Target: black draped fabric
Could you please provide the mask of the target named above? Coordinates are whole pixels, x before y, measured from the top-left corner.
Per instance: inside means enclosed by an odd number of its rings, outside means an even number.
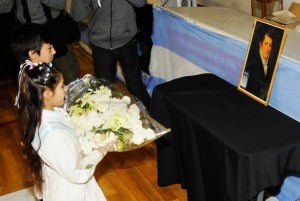
[[[154,90],[151,101],[150,112],[154,118],[167,127],[171,128],[172,132],[157,140],[158,150],[158,182],[160,186],[164,186],[176,183],[181,183],[183,187],[187,189],[189,201],[246,201],[268,187],[275,186],[282,182],[287,171],[291,170],[300,171],[300,123],[269,106],[262,105],[239,91],[232,85],[212,74],[204,74],[180,78],[157,86]]]

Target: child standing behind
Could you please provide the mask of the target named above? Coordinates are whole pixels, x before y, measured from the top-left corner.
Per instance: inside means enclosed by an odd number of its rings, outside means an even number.
[[[11,38],[11,48],[13,53],[20,64],[21,64],[28,60],[34,63],[45,62],[49,63],[53,61],[54,55],[56,52],[53,46],[50,41],[51,41],[51,36],[43,29],[41,25],[31,23],[27,24],[23,24],[16,26],[12,33]]]
[[[28,167],[28,175],[30,180],[34,185],[36,194],[38,198],[44,201],[106,201],[105,197],[93,175],[96,166],[108,151],[113,151],[113,146],[107,146],[95,151],[85,158],[82,154],[79,143],[74,130],[68,119],[68,114],[59,106],[63,105],[66,92],[62,73],[53,67],[51,63],[35,63],[28,60],[21,65],[19,75],[19,90],[16,99],[16,104],[18,105],[22,131],[22,141],[23,151]],[[29,48],[24,50],[32,61],[40,62],[42,60],[52,60],[55,51],[42,34],[34,32],[36,37],[30,39],[26,38],[23,39],[32,42],[27,44]],[[13,50],[20,61],[27,56],[16,52],[18,44],[14,42]]]

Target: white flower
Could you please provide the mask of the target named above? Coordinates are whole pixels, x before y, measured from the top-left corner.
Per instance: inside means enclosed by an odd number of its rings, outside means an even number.
[[[155,134],[153,130],[149,128],[144,128],[141,120],[139,107],[135,104],[131,104],[131,100],[128,96],[114,97],[111,89],[105,86],[101,86],[95,90],[90,89],[79,99],[74,103],[76,104],[69,108],[69,114],[72,123],[76,129],[76,132],[79,137],[80,146],[84,154],[89,155],[93,150],[106,145],[118,139],[118,151],[124,151],[130,149],[131,146],[138,145],[155,138]]]
[[[120,128],[125,126],[127,122],[127,120],[126,116],[122,115],[121,113],[115,112],[116,113],[112,113],[107,117],[106,122],[105,121],[102,128],[105,129],[110,129],[114,131],[116,131],[120,129]]]
[[[98,147],[97,146],[94,142],[95,141],[88,140],[87,138],[83,137],[79,137],[79,142],[81,146],[81,148],[84,154],[87,155],[91,154],[94,149]]]
[[[134,134],[132,138],[133,143],[139,145],[144,141],[144,137],[143,136],[138,134]]]
[[[149,129],[145,129],[143,134],[147,140],[151,140],[151,139],[155,138],[155,134],[153,130],[148,128]]]

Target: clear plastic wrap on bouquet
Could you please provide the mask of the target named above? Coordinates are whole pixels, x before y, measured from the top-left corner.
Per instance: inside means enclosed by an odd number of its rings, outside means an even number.
[[[131,96],[125,95],[119,90],[114,87],[110,82],[103,79],[98,79],[93,76],[88,74],[82,78],[74,81],[67,86],[67,92],[66,101],[64,107],[69,114],[72,122],[76,130],[83,152],[88,155],[93,150],[110,143],[117,141],[117,146],[115,151],[127,151],[139,148],[150,142],[151,142],[162,136],[170,131],[170,129],[166,128],[155,120],[150,116],[142,102]]]

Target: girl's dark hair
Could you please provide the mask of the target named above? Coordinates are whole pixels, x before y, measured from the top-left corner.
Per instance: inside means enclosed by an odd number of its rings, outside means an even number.
[[[11,34],[11,49],[18,62],[22,63],[30,58],[28,54],[31,50],[35,53],[41,54],[40,53],[43,44],[51,44],[52,40],[51,36],[42,25],[37,24],[33,23],[28,23],[24,24],[20,24],[16,25]]]
[[[52,63],[46,63],[34,64],[28,61],[24,64],[23,64],[20,71],[19,78],[19,90],[16,101],[16,104],[18,104],[20,121],[21,122],[22,136],[23,153],[28,167],[28,173],[29,181],[38,187],[41,191],[43,182],[42,171],[42,161],[37,152],[39,150],[35,150],[31,144],[38,130],[41,123],[41,119],[43,106],[43,94],[46,89],[47,88],[53,91],[56,87],[62,75],[56,68],[52,67]]]

